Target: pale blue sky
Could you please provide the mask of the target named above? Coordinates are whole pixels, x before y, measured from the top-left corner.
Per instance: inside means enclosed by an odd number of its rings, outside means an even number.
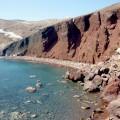
[[[33,20],[49,19],[56,18],[73,17],[78,16],[92,12],[96,10],[100,9],[118,2],[120,2],[120,0],[0,0],[0,18],[5,19],[16,19]]]

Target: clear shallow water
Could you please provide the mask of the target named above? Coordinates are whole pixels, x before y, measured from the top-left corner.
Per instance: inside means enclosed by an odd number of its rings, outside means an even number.
[[[59,68],[48,65],[40,64],[36,64],[23,61],[22,61],[1,60],[0,61],[0,111],[5,111],[5,115],[4,116],[1,120],[6,119],[4,120],[9,120],[10,114],[10,113],[15,111],[24,112],[29,112],[32,114],[37,114],[37,118],[34,118],[36,120],[80,120],[81,117],[88,117],[91,114],[90,111],[86,111],[86,114],[84,110],[80,109],[83,103],[84,102],[88,100],[93,102],[93,100],[96,101],[97,99],[95,95],[87,95],[82,96],[83,94],[84,94],[81,90],[80,86],[71,82],[66,83],[62,83],[58,81],[62,81],[62,76],[63,76],[65,72],[65,68]],[[43,87],[36,92],[31,94],[26,92],[25,88],[29,86],[35,86],[37,80],[41,81],[43,85]],[[77,94],[83,97],[79,98],[74,98],[73,96]],[[33,78],[30,78],[30,75],[34,75],[37,77]],[[29,118],[29,120],[32,120],[33,118]],[[91,106],[93,107],[92,103]],[[31,102],[26,102],[29,101]],[[87,112],[87,116],[86,115]]]

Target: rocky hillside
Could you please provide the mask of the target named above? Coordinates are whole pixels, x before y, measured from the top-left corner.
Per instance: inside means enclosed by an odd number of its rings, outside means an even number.
[[[37,30],[41,29],[48,26],[52,25],[61,21],[63,20],[52,19],[48,20],[34,21],[17,20],[8,20],[0,19],[0,29],[2,29],[6,31],[13,32],[16,34],[17,34],[23,37],[26,37],[32,34],[33,33],[37,32]]]
[[[73,19],[65,20],[56,24],[45,27],[42,29],[37,29],[37,31],[33,32],[32,31],[32,35],[29,35],[21,40],[13,42],[4,49],[1,51],[1,55],[15,55],[24,55],[40,57],[46,57],[51,58],[64,59],[76,61],[83,62],[95,63],[103,60],[107,60],[114,52],[119,46],[120,48],[120,4],[115,4],[115,5],[108,7],[105,9],[87,15],[74,18]],[[34,29],[34,27],[30,29],[36,30],[36,26]],[[22,27],[23,32],[26,28]]]
[[[17,41],[27,37],[28,36],[29,36],[34,33],[38,31],[38,30],[43,28],[54,24],[59,22],[60,21],[62,20],[56,20],[56,19],[36,21],[32,21],[16,20],[6,20],[0,19],[0,48],[1,50],[8,45],[14,42],[15,41]]]

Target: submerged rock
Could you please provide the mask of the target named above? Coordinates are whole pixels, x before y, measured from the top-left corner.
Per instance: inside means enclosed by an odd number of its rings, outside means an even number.
[[[36,78],[36,75],[31,75],[28,77],[32,78]]]
[[[27,114],[26,113],[18,112],[12,112],[10,115],[10,120],[28,120]]]

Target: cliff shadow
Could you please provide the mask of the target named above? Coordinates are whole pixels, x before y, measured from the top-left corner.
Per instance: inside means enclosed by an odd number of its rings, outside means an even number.
[[[44,50],[42,51],[46,52],[50,51],[54,45],[55,45],[58,40],[58,37],[57,32],[54,26],[49,26],[51,27],[47,27],[42,33],[42,37]]]
[[[81,33],[79,29],[78,30],[77,26],[72,22],[68,24],[68,42],[69,46],[68,49],[70,50],[71,49],[75,49],[80,45],[81,41]]]

